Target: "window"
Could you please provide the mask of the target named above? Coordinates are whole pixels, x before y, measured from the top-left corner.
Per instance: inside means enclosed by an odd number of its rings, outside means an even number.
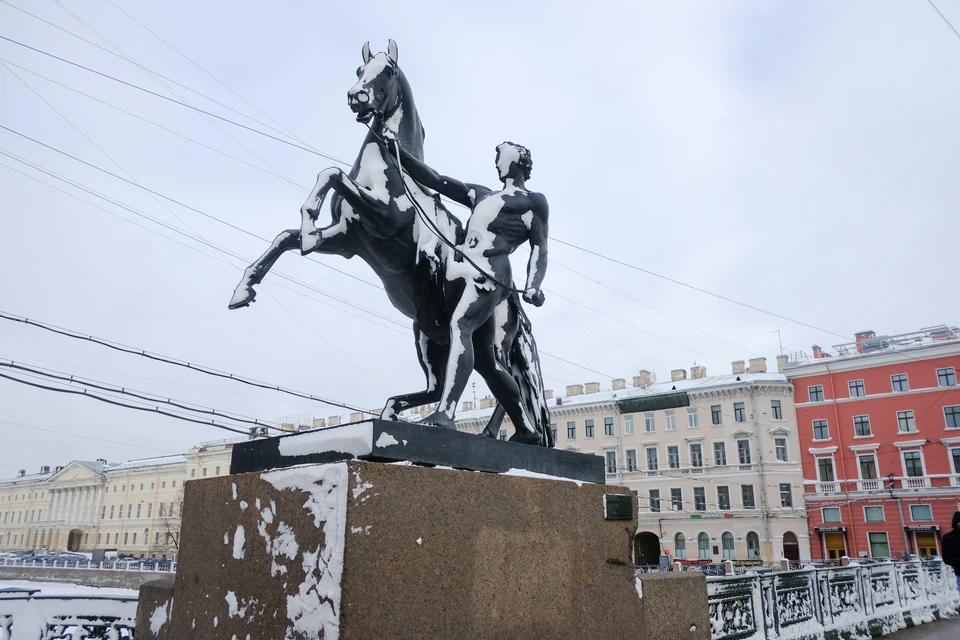
[[[725,442],[713,442],[714,462],[716,466],[725,466],[727,463],[726,459]]]
[[[174,480],[172,482],[172,488],[176,488],[177,484],[177,482],[178,481]]]
[[[829,507],[822,509],[822,519],[824,523],[841,523],[841,512],[839,507]]]
[[[688,419],[688,428],[699,428],[699,418],[698,409],[695,407],[687,407]]]
[[[159,503],[158,508],[158,517],[162,518],[163,516],[164,518],[164,505],[163,503]]]
[[[722,425],[722,409],[721,405],[711,405],[711,420],[713,425]]]
[[[124,535],[124,543],[125,545],[128,544],[129,538],[129,533],[125,532]]]
[[[910,507],[911,519],[916,522],[933,522],[933,517],[931,505],[911,505]]]
[[[817,458],[817,465],[820,482],[831,482],[835,481],[833,459],[828,457]]]
[[[743,509],[755,509],[755,499],[754,488],[752,484],[741,485]]]
[[[646,412],[645,415],[645,428],[646,432],[650,433],[655,431],[655,414],[652,412]]]
[[[573,420],[567,423],[567,440],[576,440],[576,424]]]
[[[757,560],[761,559],[759,538],[756,532],[749,532],[747,535],[747,556],[749,560]]]
[[[865,392],[864,382],[861,378],[857,380],[852,380],[848,382],[849,396],[852,397],[863,397],[866,395]]]
[[[938,385],[941,387],[957,386],[957,381],[954,367],[949,367],[947,368],[937,369]]]
[[[505,429],[499,429],[498,439],[502,441],[506,441],[507,437],[507,430]]]
[[[150,488],[152,491],[155,487],[155,483],[151,483],[150,486]]]
[[[604,418],[604,430],[605,436],[614,436],[614,425],[612,417]]]
[[[595,434],[594,433],[594,422],[591,418],[585,421],[585,438],[593,438]]]
[[[868,506],[864,507],[865,522],[884,522],[885,520],[884,508],[881,504],[877,506]]]
[[[782,437],[774,438],[775,450],[775,456],[778,461],[788,462],[787,439]]]
[[[220,466],[216,466],[215,469],[215,475],[220,475]]]
[[[694,490],[694,495],[695,511],[706,511],[706,503],[705,488],[701,487],[695,487]]]
[[[658,449],[655,447],[649,447],[646,449],[647,469],[648,472],[654,472],[658,471]]]
[[[960,406],[948,406],[944,408],[945,423],[947,429],[960,429]]]
[[[702,445],[699,443],[690,443],[690,458],[691,466],[695,468],[703,468],[703,462]]]
[[[870,423],[870,419],[868,415],[863,415],[859,416],[854,416],[855,436],[863,437],[872,435]]]
[[[735,559],[735,547],[733,534],[729,532],[724,532],[721,537],[722,545],[722,556],[724,560],[731,560]]]
[[[954,474],[960,474],[960,448],[954,448],[950,450],[953,463]]]
[[[191,469],[191,478],[195,478],[196,473],[196,469]]]
[[[168,513],[171,518],[174,514],[174,503],[171,501],[168,506]]]
[[[101,519],[105,519],[106,517],[106,506],[103,506],[102,511]]]
[[[772,416],[773,420],[783,420],[781,400],[772,400],[771,403]]]
[[[679,560],[682,559],[686,559],[686,540],[684,534],[680,533],[677,533],[674,538],[675,550],[674,558]]]
[[[668,459],[668,464],[669,468],[674,469],[678,469],[680,466],[679,447],[675,445],[671,445],[667,447]]]
[[[628,435],[634,434],[634,420],[632,415],[624,416],[624,433]]]
[[[903,453],[903,458],[905,475],[909,477],[920,477],[924,476],[922,458],[920,451],[907,451]]]
[[[166,487],[166,483],[165,481],[161,483],[161,488],[165,489]]]
[[[793,504],[791,486],[789,483],[780,483],[779,486],[781,507],[786,508],[792,508]]]
[[[659,489],[649,489],[649,507],[651,512],[660,512],[661,508],[660,503],[660,493]]]
[[[682,488],[670,488],[671,496],[671,506],[672,510],[677,511],[682,511],[683,509]]]
[[[734,403],[734,414],[735,422],[741,423],[746,421],[745,412],[745,406],[743,402]]]
[[[698,536],[698,552],[700,560],[710,559],[710,542],[709,535],[702,531]]]
[[[132,514],[132,511],[133,505],[129,503],[127,512],[127,516],[128,520],[130,518]]]
[[[808,396],[810,402],[821,402],[824,400],[823,385],[816,385],[814,386],[808,386]]]
[[[861,480],[874,480],[878,478],[878,474],[875,455],[871,454],[864,454],[858,456],[860,475]]]
[[[147,518],[151,518],[152,516],[152,503],[149,503],[147,506]]]
[[[626,470],[629,472],[633,472],[637,470],[637,453],[635,449],[629,449],[625,451],[625,456]]]
[[[868,533],[871,553],[871,557],[889,557],[890,555],[887,533],[883,532],[878,533]]]
[[[616,474],[617,470],[617,452],[614,450],[605,452],[606,466],[606,470],[607,474]]]
[[[741,465],[750,465],[752,461],[751,459],[750,444],[749,439],[738,439],[737,444],[739,463]]]
[[[718,508],[721,510],[728,510],[731,508],[729,488],[728,486],[717,486]]]
[[[827,420],[814,420],[813,422],[814,440],[830,440],[829,429]]]
[[[141,516],[141,510],[142,504],[137,504],[136,518],[140,518]]]
[[[676,418],[674,410],[666,410],[666,425],[665,430],[669,431],[676,430]]]
[[[899,374],[891,376],[892,388],[893,392],[904,392],[909,390],[909,385],[908,378],[906,374]]]
[[[550,429],[552,437],[553,442],[556,443],[558,438],[558,428],[556,423],[552,423],[551,425],[550,423]]]
[[[116,507],[112,506],[110,508],[110,519],[112,519],[114,518],[114,514],[115,508]]]
[[[203,468],[202,469],[202,477],[206,477],[208,469],[205,467]]]
[[[900,433],[909,433],[917,431],[917,427],[913,410],[897,411],[898,428]]]

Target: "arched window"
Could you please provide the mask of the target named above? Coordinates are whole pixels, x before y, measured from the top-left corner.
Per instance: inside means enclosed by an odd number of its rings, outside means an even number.
[[[760,544],[758,535],[754,532],[749,532],[746,537],[747,541],[747,552],[748,550],[747,558],[750,560],[760,560]]]
[[[733,534],[729,532],[724,532],[722,535],[722,556],[724,560],[735,560],[735,546]]]
[[[702,531],[698,536],[698,547],[699,559],[710,559],[711,556],[710,551],[710,539],[708,534]]]
[[[686,539],[683,533],[677,533],[674,538],[675,542],[675,559],[686,559]]]

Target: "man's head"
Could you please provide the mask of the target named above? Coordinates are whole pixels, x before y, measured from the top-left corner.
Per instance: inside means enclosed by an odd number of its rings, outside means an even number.
[[[960,532],[960,511],[956,511],[954,515],[952,521],[952,529],[955,531]]]
[[[533,164],[530,150],[520,145],[507,141],[497,146],[496,164],[500,180],[505,180],[511,177],[515,178],[520,177],[524,180],[530,179]]]

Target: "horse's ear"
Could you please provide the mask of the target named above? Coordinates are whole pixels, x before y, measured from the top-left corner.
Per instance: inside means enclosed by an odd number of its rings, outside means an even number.
[[[397,46],[394,40],[390,39],[388,42],[388,49],[387,54],[390,60],[396,65],[398,61],[398,51]]]
[[[362,56],[364,64],[368,64],[372,56],[370,50],[369,41],[363,45],[362,52]]]

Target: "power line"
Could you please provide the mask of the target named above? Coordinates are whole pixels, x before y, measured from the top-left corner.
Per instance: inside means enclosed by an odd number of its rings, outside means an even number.
[[[111,444],[120,444],[126,446],[138,448],[170,454],[176,454],[173,451],[115,440],[110,440],[64,431],[57,430],[14,422],[4,420],[0,420],[0,424],[3,424],[30,430],[50,433]]]
[[[0,311],[0,319],[23,324],[41,329],[76,340],[86,341],[120,352],[138,356],[158,362],[174,365],[214,377],[230,380],[253,387],[266,389],[352,411],[370,414],[370,412],[344,403],[314,395],[292,390],[219,370],[150,352],[112,341],[79,333],[72,330]]]
[[[932,0],[928,0],[928,2],[934,9],[953,32],[960,38],[960,33],[952,24],[940,10],[937,6]]]

